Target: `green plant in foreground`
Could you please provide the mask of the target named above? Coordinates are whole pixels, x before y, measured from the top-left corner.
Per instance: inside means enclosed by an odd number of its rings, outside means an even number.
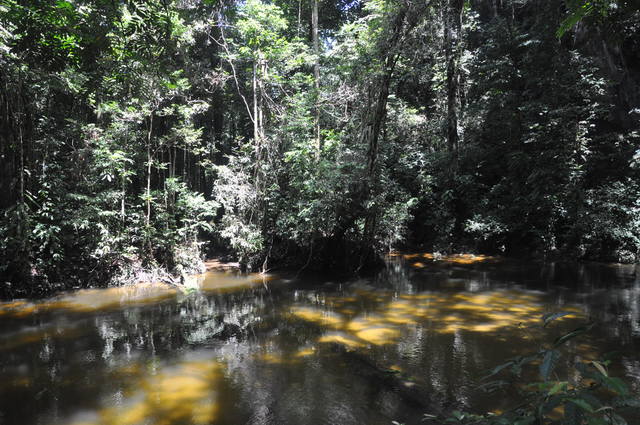
[[[626,417],[640,418],[640,399],[621,378],[610,376],[608,368],[612,361],[606,357],[598,361],[587,361],[577,358],[571,362],[571,367],[561,374],[555,368],[565,353],[568,342],[590,331],[594,327],[594,323],[588,323],[556,338],[535,353],[513,358],[493,369],[479,388],[488,392],[496,392],[506,390],[516,390],[522,399],[521,403],[500,414],[489,413],[480,415],[459,411],[455,411],[445,418],[426,414],[423,419],[432,423],[448,423],[474,425],[627,425]],[[547,314],[542,317],[542,325],[545,329],[551,322],[570,313],[561,312]],[[522,372],[535,372],[536,366],[539,379],[529,383]]]

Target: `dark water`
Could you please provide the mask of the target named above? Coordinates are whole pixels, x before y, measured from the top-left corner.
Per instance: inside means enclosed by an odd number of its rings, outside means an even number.
[[[621,353],[612,372],[626,375],[637,391],[640,378],[640,267],[634,266],[518,263],[461,257],[435,261],[428,256],[419,255],[389,258],[389,268],[373,278],[347,282],[240,275],[218,272],[199,277],[200,289],[186,294],[158,285],[80,291],[36,303],[17,301],[0,304],[0,424],[128,425],[143,424],[388,424],[394,420],[408,424],[419,423],[422,414],[436,407],[499,410],[512,401],[507,396],[486,396],[475,388],[486,371],[511,356],[536,350],[543,342],[592,318],[598,323],[590,335],[571,343],[565,361],[594,359],[614,349]],[[539,326],[541,314],[560,310],[574,312],[544,331]]]

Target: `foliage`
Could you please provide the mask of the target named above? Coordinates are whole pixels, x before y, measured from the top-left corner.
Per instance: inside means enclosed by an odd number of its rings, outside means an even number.
[[[425,213],[416,213],[417,234],[432,234],[431,242],[442,249],[449,249],[453,246],[518,255],[537,254],[562,254],[580,258],[633,261],[638,258],[635,206],[637,170],[631,166],[639,143],[634,129],[637,124],[625,123],[615,116],[618,106],[609,76],[598,64],[600,59],[576,47],[559,44],[553,36],[554,26],[561,16],[551,7],[535,13],[529,7],[539,7],[525,2],[517,15],[510,16],[497,10],[492,17],[482,14],[469,17],[466,89],[463,145],[457,153],[458,168],[454,177],[446,166],[449,161],[442,153],[434,154],[427,162],[430,189],[420,200],[419,206]],[[611,200],[607,207],[599,203],[605,199]]]
[[[638,132],[640,10],[633,1],[569,1],[564,6],[552,1],[459,2],[452,0],[426,3],[392,0],[322,3],[318,29],[312,27],[312,2],[276,1],[76,1],[4,0],[0,5],[0,158],[0,211],[0,279],[33,294],[66,286],[105,283],[144,268],[164,267],[178,274],[197,268],[204,251],[229,252],[249,268],[291,266],[354,272],[371,265],[386,250],[408,244],[448,251],[466,249],[518,255],[568,255],[579,258],[636,261],[640,250]],[[315,30],[321,35],[318,47],[312,41]]]
[[[191,98],[189,81],[167,59],[173,51],[188,42],[177,9],[165,9],[161,2],[132,2],[117,4],[99,1],[76,6],[68,2],[34,2],[4,2],[1,20],[8,30],[3,35],[3,85],[10,90],[2,100],[10,113],[3,115],[6,139],[19,185],[14,179],[9,202],[2,225],[5,237],[0,245],[4,281],[23,283],[10,291],[36,294],[69,285],[103,284],[129,274],[128,269],[161,265],[172,268],[188,265],[187,269],[198,270],[199,248],[191,253],[192,258],[184,258],[185,248],[194,245],[199,232],[209,230],[214,205],[179,180],[187,177],[187,164],[178,162],[176,152],[198,156],[200,133],[193,120],[206,109],[206,103]],[[9,219],[12,210],[20,214],[20,220]],[[176,176],[176,162],[184,171],[183,176]]]

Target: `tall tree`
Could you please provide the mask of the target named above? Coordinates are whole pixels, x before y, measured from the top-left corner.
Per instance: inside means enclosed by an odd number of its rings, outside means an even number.
[[[322,149],[322,145],[320,127],[320,108],[319,104],[320,98],[320,48],[319,39],[318,16],[318,8],[319,0],[312,0],[313,4],[312,9],[312,35],[313,51],[315,56],[314,65],[315,102],[314,133],[316,148],[316,154],[319,159]]]
[[[445,0],[445,6],[443,9],[445,55],[446,65],[447,118],[447,131],[446,135],[448,151],[452,154],[452,160],[455,166],[459,141],[460,89],[461,91],[460,78],[460,63],[462,51],[462,19],[464,0]]]

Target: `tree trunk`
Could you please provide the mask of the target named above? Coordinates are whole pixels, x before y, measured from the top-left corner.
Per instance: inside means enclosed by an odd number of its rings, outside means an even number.
[[[25,168],[24,159],[24,144],[22,128],[22,123],[20,122],[18,126],[19,134],[19,139],[20,161],[19,184],[20,184],[19,195],[20,208],[24,208],[24,193],[25,189],[24,178],[24,166]]]
[[[322,148],[322,142],[320,132],[320,109],[319,105],[320,87],[320,57],[318,17],[318,6],[319,0],[313,0],[312,15],[312,33],[313,49],[315,57],[314,68],[315,99],[314,112],[314,132],[316,155],[317,159],[320,159]]]
[[[259,134],[258,111],[258,99],[257,76],[257,63],[254,62],[253,67],[252,81],[253,97],[253,119],[254,129],[253,134],[254,138],[254,142],[257,146],[259,142]]]
[[[450,184],[454,194],[451,205],[454,217],[454,234],[459,236],[463,231],[462,227],[464,210],[464,206],[459,196],[455,177],[458,169],[459,147],[459,123],[461,112],[461,79],[460,64],[462,52],[462,22],[463,0],[447,0],[445,11],[445,49],[446,63],[447,103],[447,149],[450,155],[449,172]]]
[[[126,218],[125,209],[126,189],[126,178],[122,175],[121,182],[121,186],[122,190],[121,197],[122,195],[121,202],[121,219],[124,224],[125,220],[125,216]]]
[[[152,110],[149,120],[149,127],[147,137],[147,171],[146,194],[146,208],[145,223],[147,235],[147,240],[149,252],[150,257],[152,254],[152,248],[151,241],[149,236],[150,226],[151,202],[151,178],[152,158],[151,143],[152,139],[153,123],[153,112]]]
[[[301,15],[302,0],[298,0],[298,14],[297,31],[297,35],[300,36],[301,28]]]
[[[365,224],[361,249],[360,263],[359,268],[363,266],[372,253],[378,218],[378,208],[373,201],[378,192],[377,164],[379,147],[379,134],[386,115],[386,109],[392,77],[398,57],[399,46],[404,28],[407,10],[403,7],[395,18],[388,41],[381,51],[386,52],[382,62],[384,67],[382,77],[370,85],[368,106],[365,110],[361,135],[361,143],[368,146],[367,157],[367,171],[363,196],[363,202],[370,205],[366,207]]]
[[[457,168],[457,153],[459,142],[459,118],[460,96],[460,70],[461,44],[461,33],[463,0],[447,0],[447,6],[445,10],[445,16],[444,20],[446,68],[447,104],[447,148],[452,156],[452,161],[451,165],[454,170]]]

